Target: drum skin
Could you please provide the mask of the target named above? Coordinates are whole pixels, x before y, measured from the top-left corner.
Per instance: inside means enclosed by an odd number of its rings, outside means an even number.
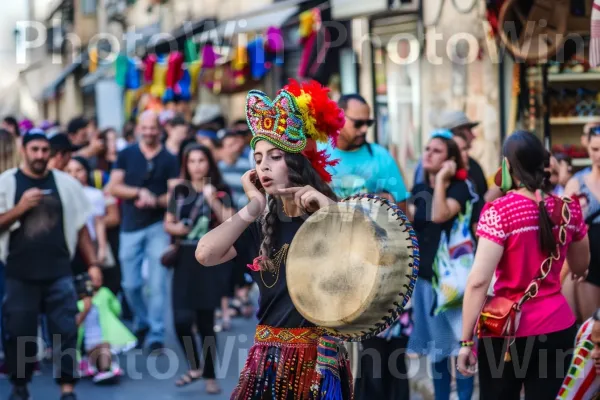
[[[418,273],[418,246],[415,234],[406,217],[396,205],[372,195],[357,195],[323,208],[308,218],[298,231],[291,244],[286,263],[287,285],[293,303],[304,318],[325,330],[327,334],[349,341],[359,341],[373,336],[387,328],[394,321],[410,299]]]

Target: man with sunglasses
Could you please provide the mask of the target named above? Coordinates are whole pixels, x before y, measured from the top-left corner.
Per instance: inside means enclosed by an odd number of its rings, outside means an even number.
[[[337,143],[337,147],[327,149],[332,159],[338,159],[339,163],[330,169],[333,177],[332,186],[337,196],[341,198],[360,193],[370,193],[379,195],[400,204],[404,204],[409,195],[395,160],[385,148],[375,143],[368,143],[366,139],[367,131],[374,124],[370,107],[364,98],[357,94],[342,95],[337,104],[345,111],[345,124],[340,133]]]
[[[111,173],[108,189],[112,195],[123,200],[119,256],[122,268],[122,286],[129,304],[134,314],[134,322],[139,344],[148,348],[150,352],[162,350],[164,341],[164,311],[166,303],[166,271],[160,262],[161,255],[169,245],[169,237],[164,230],[162,223],[167,204],[168,182],[179,177],[179,169],[177,157],[171,154],[161,143],[161,133],[158,115],[151,111],[146,111],[140,117],[135,130],[140,137],[140,143],[131,145],[120,152],[115,167]],[[142,265],[145,259],[148,264],[148,283],[151,295],[147,306],[143,290]]]

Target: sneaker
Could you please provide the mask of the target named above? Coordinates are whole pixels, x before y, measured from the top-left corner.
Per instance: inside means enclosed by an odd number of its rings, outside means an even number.
[[[70,393],[66,393],[61,395],[60,400],[77,400],[77,396],[72,392]]]
[[[79,364],[79,368],[81,377],[86,378],[93,377],[97,372],[96,368],[91,364],[90,364],[88,359],[83,357]]]
[[[109,383],[115,380],[118,376],[113,370],[109,370],[109,371],[100,372],[95,375],[92,381],[96,384]]]
[[[148,353],[150,354],[154,354],[158,355],[162,354],[164,347],[163,343],[159,342],[152,342],[148,347]]]
[[[8,400],[30,400],[30,396],[28,390],[26,386],[14,386],[11,394]]]

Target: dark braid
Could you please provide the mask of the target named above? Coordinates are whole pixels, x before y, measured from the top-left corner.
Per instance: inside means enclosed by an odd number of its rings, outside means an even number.
[[[273,243],[275,235],[277,222],[277,199],[273,196],[268,196],[268,212],[264,218],[262,225],[262,233],[263,239],[259,254],[261,257],[260,265],[262,270],[269,271],[274,271],[275,267],[271,259]]]
[[[311,164],[302,154],[286,153],[284,158],[288,169],[288,178],[290,182],[290,186],[296,187],[309,185],[336,202],[337,198],[330,186],[321,178]],[[261,261],[260,262],[261,269],[265,271],[274,271],[275,267],[271,259],[275,236],[277,231],[278,214],[280,206],[277,198],[273,196],[268,196],[268,212],[262,222],[262,233],[263,239],[260,250]]]
[[[510,165],[510,174],[515,178],[526,188],[532,192],[539,190],[544,191],[548,174],[545,170],[545,166],[549,165],[549,154],[544,148],[540,140],[532,133],[525,131],[517,131],[507,138],[504,144],[503,153],[508,160]],[[553,233],[553,228],[554,224],[545,206],[545,202],[542,197],[538,204],[539,214],[539,238],[542,251],[548,254],[552,254],[556,249],[556,239]]]

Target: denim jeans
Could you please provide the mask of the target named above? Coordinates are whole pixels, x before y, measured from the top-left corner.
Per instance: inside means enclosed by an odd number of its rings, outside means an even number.
[[[435,400],[449,400],[450,396],[452,375],[450,370],[451,366],[450,358],[448,358],[436,363],[432,363]],[[474,389],[474,377],[465,377],[456,370],[457,392],[459,400],[470,400],[472,397]]]
[[[149,328],[149,332],[146,339],[146,344],[159,342],[164,344],[165,320],[167,284],[167,272],[160,262],[161,255],[169,245],[169,237],[164,230],[162,222],[158,222],[143,229],[132,232],[121,232],[119,255],[122,271],[122,287],[130,307],[134,315],[134,329],[139,330]],[[145,283],[142,274],[142,265],[146,258],[148,265],[148,299],[146,300],[144,294]]]

